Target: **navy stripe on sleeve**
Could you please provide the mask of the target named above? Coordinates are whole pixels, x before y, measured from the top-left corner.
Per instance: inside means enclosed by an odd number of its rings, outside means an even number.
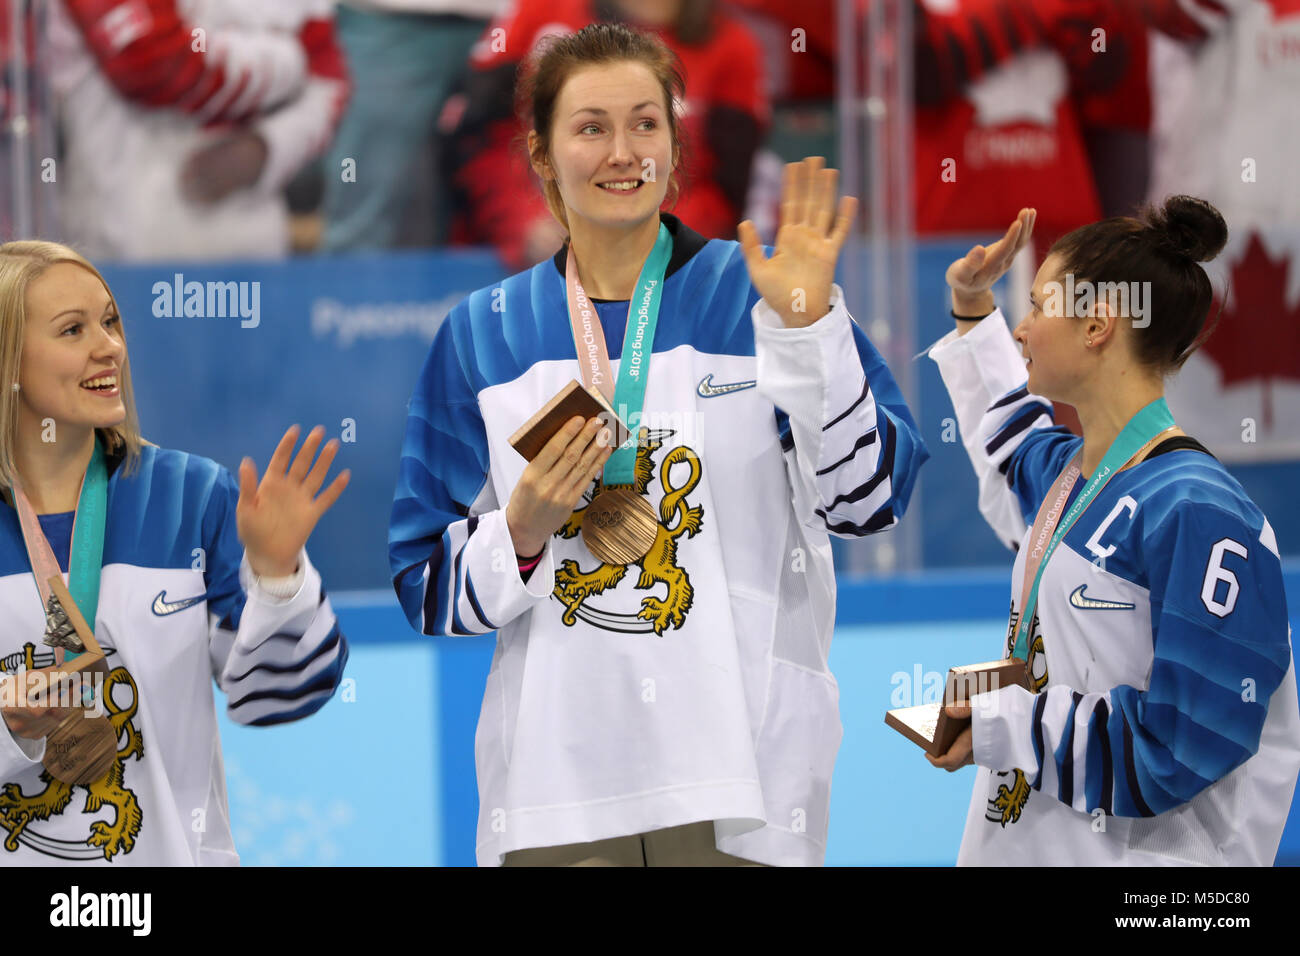
[[[425,629],[424,634],[434,634],[433,628],[437,626],[436,622],[441,621],[441,614],[439,597],[438,574],[443,565],[445,547],[444,542],[445,532],[436,539],[431,557],[428,563],[428,582],[424,602],[424,615]]]
[[[816,472],[816,476],[823,476],[835,470],[841,466],[853,460],[856,456],[857,452],[863,448],[875,443],[877,436],[877,429],[873,428],[858,438],[852,450],[844,457],[838,461]]]
[[[264,671],[271,673],[285,673],[305,671],[313,661],[334,651],[338,646],[342,638],[341,631],[336,623],[325,641],[307,657],[291,664],[280,665],[268,663],[257,663],[241,675],[232,675],[231,680],[242,681],[255,672]],[[301,639],[301,635],[277,633],[271,638],[288,638],[296,643]]]
[[[1038,766],[1038,770],[1031,785],[1034,790],[1041,790],[1044,759],[1044,736],[1042,721],[1047,699],[1047,694],[1039,694],[1036,699],[1032,719],[1032,737],[1035,754]]]
[[[1028,396],[1028,387],[1026,385],[1018,388],[1009,393],[995,402],[989,407],[988,411],[1008,406]]]
[[[240,706],[255,700],[273,699],[290,701],[298,699],[323,690],[332,690],[336,687],[346,661],[346,655],[340,655],[340,659],[335,664],[304,684],[291,688],[276,688],[252,692],[228,704],[232,712]]]
[[[1106,815],[1113,815],[1113,769],[1108,728],[1109,710],[1105,700],[1099,700],[1091,717],[1100,729],[1099,738],[1101,754],[1101,790],[1099,804]]]
[[[1134,757],[1133,739],[1131,729],[1121,713],[1120,715],[1124,755],[1125,772],[1130,794],[1135,806],[1141,815],[1148,817],[1155,815],[1146,803],[1141,794],[1138,783]]]
[[[870,392],[870,386],[868,381],[864,380],[863,390],[858,397],[847,409],[822,427],[823,432],[828,430],[849,415],[866,399]]]
[[[883,482],[891,478],[894,460],[895,440],[893,428],[887,417],[882,416],[881,421],[886,431],[885,442],[875,472],[866,482],[851,490],[838,496],[828,504],[828,510],[832,510],[842,503],[850,503],[862,500],[868,496]]]
[[[1066,731],[1063,741],[1063,754],[1058,779],[1058,799],[1069,807],[1073,802],[1073,783],[1074,765],[1073,746],[1075,731],[1075,721],[1078,707],[1083,695],[1077,691],[1072,693],[1073,703],[1068,713]]]
[[[1047,414],[1050,418],[1051,410],[1046,404],[1040,402],[1032,402],[1027,405],[1024,410],[1003,426],[986,446],[985,451],[987,455],[991,456],[1006,443],[1030,428],[1033,423],[1042,415]]]

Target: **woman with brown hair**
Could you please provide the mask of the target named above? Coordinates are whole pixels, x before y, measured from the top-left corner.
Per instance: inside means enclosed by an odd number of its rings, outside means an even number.
[[[550,43],[523,76],[520,97],[530,105],[529,153],[551,209],[570,239],[554,258],[467,297],[440,328],[411,400],[389,537],[394,586],[409,621],[424,634],[454,636],[498,632],[476,737],[480,808],[477,855],[480,864],[822,864],[825,855],[830,783],[840,736],[837,685],[826,664],[836,599],[829,536],[854,537],[888,529],[901,517],[926,451],[886,364],[848,314],[832,275],[856,207],[853,198],[836,199],[837,175],[817,158],[788,166],[776,249],[763,250],[751,222],[740,224],[741,242],[707,240],[661,207],[679,176],[681,72],[661,41],[617,25],[597,24]],[[530,462],[510,446],[511,435],[575,377],[606,396],[637,437],[614,450],[599,419],[572,418]]]
[[[1009,685],[949,712],[973,719],[946,755],[928,760],[950,771],[974,762],[979,768],[958,863],[977,865],[1273,865],[1300,769],[1300,717],[1278,543],[1267,518],[1209,450],[1179,429],[1164,398],[1164,382],[1204,340],[1214,291],[1201,263],[1217,256],[1228,236],[1224,220],[1212,204],[1176,195],[1134,217],[1115,217],[1074,230],[1054,243],[1036,276],[1024,319],[1010,332],[989,290],[1031,236],[1035,212],[1026,208],[996,244],[976,247],[948,268],[956,328],[930,351],[951,394],[964,442],[980,482],[980,511],[1002,540],[1016,551],[1005,653],[1028,663],[1030,688]],[[1051,399],[1077,408],[1083,437],[1054,424]]]
[[[566,235],[540,199],[518,143],[531,127],[532,104],[515,82],[518,70],[548,36],[576,31],[593,22],[621,23],[634,30],[654,33],[678,58],[692,86],[679,104],[678,137],[689,157],[690,179],[680,206],[680,215],[706,238],[734,239],[737,222],[744,216],[754,158],[771,122],[761,49],[752,33],[730,8],[713,0],[519,0],[489,25],[470,57],[463,104],[444,135],[449,148],[446,161],[465,209],[456,222],[454,241],[493,245],[511,269],[524,269],[552,255]]]
[[[304,546],[313,526],[348,484],[346,471],[317,497],[339,445],[332,440],[313,464],[324,430],[313,430],[295,459],[296,425],[285,434],[259,484],[254,462],[244,459],[237,481],[214,461],[145,443],[137,423],[124,330],[116,302],[99,272],[73,249],[52,242],[22,241],[0,245],[0,640],[0,838],[0,862],[22,865],[78,864],[233,865],[240,862],[233,846],[212,688],[214,676],[228,698],[228,715],[238,723],[264,725],[298,719],[319,710],[340,681],[348,649]],[[59,574],[105,658],[103,682],[87,688],[67,676],[78,645],[66,645],[65,611],[49,581]],[[98,735],[103,764],[84,774],[64,759]],[[85,804],[72,798],[84,786]]]

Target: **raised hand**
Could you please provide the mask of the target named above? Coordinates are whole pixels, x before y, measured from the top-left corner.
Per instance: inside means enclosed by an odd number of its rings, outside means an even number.
[[[250,458],[244,458],[239,467],[240,494],[237,507],[237,529],[254,574],[269,577],[285,577],[296,573],[299,554],[319,519],[336,501],[350,480],[350,470],[343,470],[323,493],[317,496],[339,447],[338,439],[331,439],[313,466],[312,462],[325,432],[324,426],[318,426],[311,431],[296,458],[290,460],[300,429],[293,424],[283,436],[259,485],[256,466]]]
[[[1017,253],[1029,243],[1036,218],[1036,209],[1023,208],[1001,239],[989,246],[976,245],[962,258],[955,261],[948,267],[945,278],[952,291],[954,311],[959,315],[982,315],[992,311],[994,306],[991,288],[1010,267]]]
[[[850,196],[842,197],[836,205],[838,170],[823,167],[823,157],[811,157],[803,161],[785,165],[779,227],[772,257],[765,258],[753,221],[746,220],[738,225],[738,236],[752,282],[767,304],[779,314],[787,327],[796,328],[809,326],[827,313],[836,263],[856,212],[857,200]]]

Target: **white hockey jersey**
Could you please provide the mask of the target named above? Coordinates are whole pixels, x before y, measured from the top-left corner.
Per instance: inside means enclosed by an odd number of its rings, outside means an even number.
[[[278,257],[289,252],[288,209],[281,191],[298,170],[327,146],[340,117],[347,90],[346,76],[331,35],[332,4],[324,0],[52,0],[49,28],[50,78],[66,147],[56,175],[65,237],[89,257],[128,261]],[[256,130],[268,147],[260,181],[211,205],[192,202],[182,194],[181,172],[190,155],[229,133],[235,124]],[[168,74],[193,67],[192,84]],[[176,45],[192,55],[178,67]]]
[[[54,779],[41,766],[46,741],[19,738],[0,725],[0,865],[238,865],[232,838],[213,691],[214,676],[227,696],[229,718],[241,724],[267,725],[298,719],[319,710],[337,687],[349,652],[318,574],[302,552],[303,584],[295,597],[284,601],[262,594],[253,584],[234,521],[239,486],[229,472],[206,458],[146,445],[138,469],[124,478],[118,457],[111,456],[102,576],[94,631],[111,670],[104,683],[104,709],[118,735],[117,758],[107,777],[88,786],[70,786]],[[14,508],[0,501],[0,667],[5,675],[54,664],[53,649],[43,643],[44,613]],[[63,542],[50,541],[66,574],[71,520],[67,515]],[[59,527],[59,516],[41,517],[47,533]]]
[[[972,719],[976,780],[958,863],[979,865],[1272,865],[1300,771],[1300,716],[1278,546],[1268,521],[1223,466],[1190,439],[1175,439],[1136,465],[1115,475],[1066,534],[1043,573],[1029,651],[1033,693],[1015,686],[978,696]],[[999,310],[962,337],[952,332],[930,350],[950,393],[963,440],[979,479],[979,510],[1002,540],[1018,551],[1011,582],[1011,626],[1001,656],[1009,654],[1019,613],[1029,530],[1042,500],[1083,441],[1053,423],[1050,402],[1029,392],[1024,362]],[[1078,480],[1066,508],[1086,483]],[[971,656],[989,659],[992,646]]]
[[[453,310],[437,335],[410,404],[389,539],[395,590],[411,623],[426,635],[499,634],[475,738],[480,804],[477,847],[479,865],[498,865],[511,850],[593,841],[712,819],[719,850],[770,865],[823,863],[832,772],[841,736],[837,685],[826,664],[834,618],[835,584],[828,534],[854,536],[890,528],[901,516],[926,450],[884,362],[846,311],[836,286],[829,314],[807,329],[787,329],[752,288],[738,243],[704,239],[669,214],[660,214],[675,237],[650,364],[636,480],[661,517],[657,541],[637,566],[604,565],[591,556],[579,535],[585,501],[551,540],[527,582],[519,574],[504,510],[527,462],[507,444],[510,435],[579,373],[564,294],[564,248],[554,258],[472,295]],[[627,302],[596,303],[617,375]]]

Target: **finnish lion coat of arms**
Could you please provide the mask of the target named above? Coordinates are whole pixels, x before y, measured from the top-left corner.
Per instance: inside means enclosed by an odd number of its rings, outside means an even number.
[[[635,587],[642,590],[667,589],[644,597],[637,613],[617,613],[597,607],[589,600],[620,584],[630,566],[601,563],[586,571],[575,559],[565,559],[556,571],[553,595],[565,606],[561,619],[566,626],[574,626],[578,618],[603,629],[628,633],[652,633],[661,637],[669,627],[681,628],[692,605],[694,592],[687,571],[677,564],[678,540],[683,534],[691,538],[703,528],[703,507],[689,504],[686,497],[700,481],[702,469],[698,455],[684,444],[670,449],[656,469],[663,494],[659,507],[659,524],[653,545],[637,563],[641,569]],[[654,457],[674,431],[640,429],[635,466],[634,490],[644,495],[656,471]],[[586,504],[574,512],[556,534],[569,540],[581,532]],[[680,484],[674,484],[674,472],[686,474]]]
[[[136,684],[125,667],[118,666],[110,670],[102,685],[103,705],[118,740],[116,756],[107,776],[88,785],[71,785],[58,780],[43,769],[39,779],[44,788],[28,795],[19,783],[7,782],[0,789],[0,828],[3,850],[16,853],[20,845],[46,855],[79,862],[112,861],[118,854],[132,851],[144,820],[135,793],[124,785],[127,758],[142,759],[144,752],[143,737],[133,722],[139,706]],[[113,821],[95,820],[88,824],[85,841],[57,839],[42,831],[40,824],[69,810],[76,790],[86,791],[81,813],[98,814],[107,807],[114,811]],[[38,653],[35,645],[27,642],[21,650],[0,662],[0,668],[11,674],[21,666],[29,670],[55,663],[52,653]],[[129,692],[130,701],[124,707],[119,701]]]

